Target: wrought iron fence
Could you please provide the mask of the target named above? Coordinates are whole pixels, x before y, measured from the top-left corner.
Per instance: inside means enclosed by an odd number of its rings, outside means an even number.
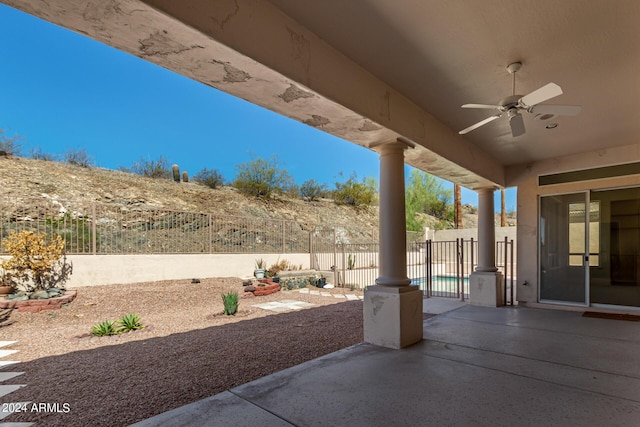
[[[98,203],[85,204],[49,198],[16,203],[0,203],[0,242],[4,241],[12,232],[24,230],[44,233],[49,236],[61,235],[65,240],[67,254],[183,254],[206,253],[310,253],[310,231],[300,224],[293,221],[228,216],[206,213],[152,209],[135,206],[115,206]]]

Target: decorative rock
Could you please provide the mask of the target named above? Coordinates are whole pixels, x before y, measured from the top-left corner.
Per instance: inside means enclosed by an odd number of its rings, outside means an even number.
[[[256,290],[256,287],[252,285],[248,285],[244,287],[244,291],[247,292],[252,292]]]
[[[38,292],[34,292],[30,295],[29,299],[49,299],[50,297],[49,293],[46,291],[36,291]]]

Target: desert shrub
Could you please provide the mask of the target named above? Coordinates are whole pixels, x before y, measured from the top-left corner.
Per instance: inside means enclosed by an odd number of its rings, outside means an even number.
[[[222,298],[224,307],[224,315],[235,315],[237,312],[239,303],[238,296],[238,292],[229,292],[226,294],[222,294]]]
[[[340,205],[349,205],[358,208],[365,208],[375,203],[376,199],[376,183],[374,178],[366,178],[361,181],[357,181],[356,175],[352,175],[348,180],[342,183],[335,183],[335,189],[333,192],[334,202]]]
[[[156,160],[142,158],[137,161],[128,169],[121,169],[132,173],[156,179],[163,178],[172,178],[172,171],[167,160],[162,155]]]
[[[210,188],[215,189],[224,185],[224,177],[220,172],[215,169],[208,169],[205,167],[199,172],[193,176],[193,180],[202,184]]]
[[[284,271],[293,271],[301,269],[297,266],[293,264],[289,261],[285,259],[283,259],[271,265],[267,270],[269,277],[277,276],[279,272]]]
[[[269,198],[273,193],[277,193],[281,194],[286,192],[294,185],[293,180],[286,170],[279,168],[277,158],[273,157],[269,160],[258,158],[252,161],[237,165],[237,174],[233,186],[243,193],[251,196]]]
[[[0,151],[4,152],[9,155],[19,156],[21,154],[23,137],[17,135],[11,136],[7,136],[4,129],[0,129]]]
[[[0,264],[2,268],[9,277],[10,285],[16,289],[21,289],[28,292],[47,290],[54,287],[62,288],[72,271],[72,265],[66,261],[66,257],[64,253],[65,241],[59,236],[48,240],[44,234],[37,234],[31,231],[21,231],[10,234],[3,244],[6,250],[11,256]]]
[[[320,184],[316,181],[313,178],[302,183],[300,187],[300,195],[309,201],[313,201],[318,199],[326,195],[327,189],[326,184]]]
[[[84,167],[90,167],[94,165],[93,159],[89,156],[84,148],[78,149],[72,149],[67,150],[63,155],[64,162],[74,165]]]
[[[38,160],[49,161],[57,161],[58,157],[56,155],[44,152],[40,147],[36,147],[31,150],[31,158]]]

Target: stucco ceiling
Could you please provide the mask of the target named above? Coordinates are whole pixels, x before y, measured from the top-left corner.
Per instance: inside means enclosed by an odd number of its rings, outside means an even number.
[[[640,97],[640,2],[633,0],[562,0],[513,1],[493,0],[474,1],[450,0],[359,0],[355,1],[333,0],[314,1],[288,0],[270,0],[282,11],[434,116],[453,130],[458,131],[493,114],[491,110],[472,110],[459,108],[465,103],[495,104],[512,93],[512,78],[505,69],[510,62],[521,61],[523,66],[516,76],[516,94],[526,94],[550,82],[560,85],[565,93],[545,103],[580,105],[584,108],[578,117],[557,117],[551,120],[560,126],[549,131],[545,122],[533,119],[533,114],[525,117],[526,135],[512,138],[506,116],[465,135],[466,139],[492,155],[505,165],[520,164],[587,151],[640,142],[640,109],[637,104]]]
[[[626,161],[640,161],[640,110],[635,103],[640,97],[640,2],[636,0],[538,0],[534,1],[460,0],[192,0],[183,3],[172,0],[0,0],[5,3],[307,124],[369,148],[403,137],[415,142],[415,149],[406,151],[406,163],[473,189],[516,184],[517,171],[530,170],[533,163],[584,152],[605,159],[608,148],[621,147],[614,162],[620,162],[620,152],[632,154]],[[561,86],[565,93],[544,104],[582,105],[583,112],[576,117],[556,117],[548,121],[534,120],[533,115],[525,114],[526,135],[513,137],[505,116],[461,137],[457,132],[495,113],[490,110],[461,109],[463,103],[495,104],[512,93],[512,79],[505,67],[516,60],[524,64],[516,76],[516,93],[524,95],[552,81]],[[544,128],[551,121],[559,125],[553,130]]]

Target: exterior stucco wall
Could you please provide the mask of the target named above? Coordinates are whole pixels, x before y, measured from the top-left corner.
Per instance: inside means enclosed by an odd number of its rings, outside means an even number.
[[[468,240],[472,238],[477,241],[478,237],[478,228],[469,228],[471,229],[445,230],[438,230],[433,233],[433,241],[454,241],[458,238],[462,238]],[[496,242],[502,242],[506,236],[510,240],[516,241],[517,237],[517,227],[495,227],[495,236]]]
[[[73,264],[73,272],[67,285],[68,288],[114,284],[124,284],[148,281],[170,280],[215,277],[243,277],[252,276],[255,268],[255,260],[261,258],[265,260],[267,267],[279,261],[285,259],[296,265],[302,265],[303,270],[309,268],[310,254],[304,254],[187,254],[183,255],[72,255],[67,257]]]
[[[518,225],[517,238],[518,243],[517,248],[517,290],[518,300],[522,302],[538,302],[538,204],[539,196],[572,193],[591,190],[635,186],[640,186],[640,175],[636,175],[545,186],[538,186],[538,176],[543,175],[640,161],[640,143],[607,150],[580,154],[524,166],[516,166],[509,169],[508,174],[512,183],[516,183],[518,188],[517,195],[517,221]]]

